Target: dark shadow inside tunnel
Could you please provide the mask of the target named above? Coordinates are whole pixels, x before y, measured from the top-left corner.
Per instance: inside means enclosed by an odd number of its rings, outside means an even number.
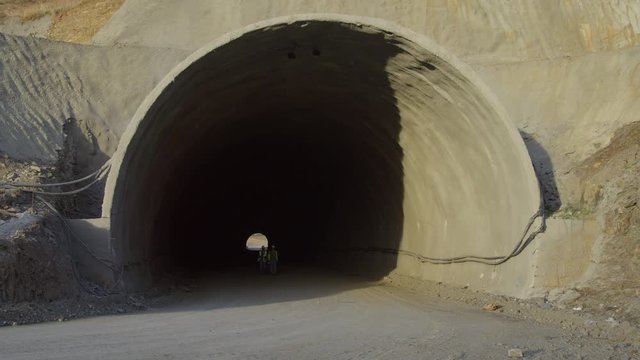
[[[387,254],[373,262],[367,253],[348,250],[372,247],[397,249],[402,238],[403,220],[403,152],[399,144],[400,116],[385,68],[389,59],[399,51],[394,44],[384,41],[383,35],[349,31],[335,24],[316,24],[303,28],[281,28],[265,41],[263,33],[246,35],[193,64],[195,75],[181,83],[181,94],[165,103],[166,108],[156,112],[163,129],[157,136],[155,154],[134,171],[143,171],[136,185],[144,192],[134,193],[126,212],[143,217],[149,225],[144,253],[154,278],[178,270],[189,273],[208,272],[213,268],[242,265],[256,266],[256,254],[245,249],[246,238],[257,232],[264,233],[278,248],[282,265],[322,266],[377,277],[386,276],[396,265],[396,254]],[[148,209],[136,198],[155,198],[157,209]]]

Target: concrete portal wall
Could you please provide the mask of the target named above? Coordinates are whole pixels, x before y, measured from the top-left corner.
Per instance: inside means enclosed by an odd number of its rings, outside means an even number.
[[[525,138],[543,188],[548,210],[553,211],[561,207],[582,208],[586,214],[595,210],[591,207],[600,200],[584,192],[581,177],[574,171],[589,157],[608,146],[617,130],[640,119],[640,2],[633,0],[601,0],[563,1],[551,0],[505,1],[409,0],[397,1],[375,0],[341,1],[337,0],[213,1],[188,0],[179,4],[169,1],[129,0],[112,20],[93,40],[100,44],[143,44],[194,49],[214,37],[241,26],[266,18],[297,13],[329,12],[382,18],[424,34],[470,65],[495,94],[508,111],[509,118]],[[590,242],[593,237],[570,225],[564,237]],[[560,258],[551,256],[567,270],[576,257]],[[540,252],[535,262],[551,263],[543,261]],[[586,221],[592,221],[596,214],[590,214]]]
[[[401,130],[397,140],[402,149],[404,184],[402,238],[399,245],[392,244],[393,239],[340,239],[339,232],[329,239],[328,249],[350,252],[362,248],[389,249],[437,258],[464,256],[497,257],[508,255],[520,240],[528,222],[541,206],[537,181],[522,139],[488,89],[480,82],[469,68],[426,37],[380,20],[332,15],[316,15],[283,18],[260,23],[227,35],[197,51],[170,73],[142,104],[125,133],[114,156],[105,194],[103,216],[112,218],[112,242],[119,259],[127,268],[138,267],[124,281],[133,284],[139,283],[148,271],[140,267],[155,256],[151,236],[158,207],[162,204],[162,191],[183,151],[207,129],[224,128],[229,121],[242,121],[247,93],[266,93],[299,94],[292,98],[282,97],[289,107],[303,106],[311,111],[327,111],[324,98],[335,92],[332,88],[348,86],[352,94],[365,94],[371,102],[391,102],[397,109]],[[422,263],[398,266],[397,272],[418,275],[423,278],[458,282],[471,282],[477,288],[524,297],[530,292],[531,269],[528,257],[521,257],[512,265],[495,269],[490,265],[480,265],[504,275],[475,279],[478,266],[444,265],[441,272],[428,271]],[[386,79],[392,90],[392,98],[380,97],[383,91],[367,83],[367,70],[373,76],[379,56],[383,56]],[[373,148],[382,143],[375,131],[368,132],[365,122],[359,133]],[[313,47],[322,51],[318,61],[307,54],[287,58],[287,51],[311,53]],[[315,92],[322,89],[313,100],[301,95],[312,89],[304,87],[311,78]],[[377,256],[361,255],[359,261],[375,266]],[[361,226],[384,227],[386,219],[379,215],[377,222]],[[360,119],[347,117],[340,121],[357,124]],[[272,80],[290,78],[298,80],[281,84]],[[523,281],[504,282],[502,278],[521,277]],[[308,77],[315,72],[324,73],[318,78]],[[295,69],[301,66],[306,72],[298,74]],[[359,33],[368,34],[357,42]],[[345,108],[338,107],[332,110],[338,113]],[[385,116],[374,112],[368,116]],[[338,83],[333,74],[340,74]],[[393,119],[381,118],[382,123]]]
[[[419,33],[426,34],[436,42],[467,62],[475,64],[490,64],[550,59],[569,56],[574,57],[600,51],[620,50],[640,45],[640,4],[636,1],[598,0],[578,1],[537,0],[523,1],[395,0],[234,0],[185,0],[178,2],[171,0],[128,0],[94,38],[92,42],[102,45],[127,44],[187,49],[197,49],[217,37],[258,21],[281,16],[308,13],[330,13],[378,18],[390,21]]]
[[[609,143],[616,129],[638,119],[640,79],[640,2],[633,0],[584,0],[580,1],[534,0],[529,1],[387,0],[275,0],[271,1],[249,0],[200,0],[170,1],[128,0],[94,39],[94,43],[102,45],[129,44],[194,50],[221,35],[258,21],[285,15],[305,13],[333,13],[380,18],[424,34],[472,67],[491,88],[508,111],[510,120],[534,142],[533,160],[546,190],[558,188],[555,194],[547,194],[547,200],[566,204],[580,202],[580,197],[570,173],[582,161]]]

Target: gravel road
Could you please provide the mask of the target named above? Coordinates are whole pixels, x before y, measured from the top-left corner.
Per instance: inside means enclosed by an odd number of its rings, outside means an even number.
[[[179,295],[173,295],[167,305],[144,312],[31,325],[0,328],[0,359],[496,359],[507,358],[508,349],[520,348],[527,359],[629,359],[636,355],[629,349],[606,341],[577,336],[565,331],[462,305],[453,305],[424,294],[379,282],[368,282],[359,278],[309,269],[285,269],[279,276],[259,275],[249,271],[227,271],[211,275]]]

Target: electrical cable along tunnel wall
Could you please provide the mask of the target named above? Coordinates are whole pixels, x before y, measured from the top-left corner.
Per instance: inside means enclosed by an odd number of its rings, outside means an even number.
[[[110,219],[110,246],[116,262],[123,265],[123,285],[130,290],[146,286],[155,278],[178,267],[195,271],[213,265],[246,261],[245,239],[253,233],[262,232],[279,248],[283,261],[329,266],[381,277],[391,271],[422,278],[465,284],[514,295],[525,290],[531,274],[524,254],[498,266],[471,263],[442,265],[426,264],[413,255],[444,258],[461,255],[502,256],[510,253],[540,203],[538,183],[524,145],[517,131],[507,120],[489,92],[464,65],[423,36],[374,19],[315,14],[291,17],[259,23],[228,35],[194,53],[169,74],[144,101],[121,140],[106,187],[102,216]]]

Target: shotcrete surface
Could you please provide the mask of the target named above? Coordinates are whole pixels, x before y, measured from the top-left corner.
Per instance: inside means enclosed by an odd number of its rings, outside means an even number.
[[[169,70],[185,56],[184,52],[175,50],[128,47],[124,48],[105,48],[54,42],[42,39],[22,37],[0,34],[0,58],[2,58],[0,90],[0,151],[17,160],[34,160],[52,162],[56,160],[63,143],[62,126],[69,117],[88,125],[95,137],[95,151],[109,155],[114,151],[120,136],[142,99]]]
[[[249,1],[203,0],[171,1],[128,0],[94,38],[94,43],[105,45],[124,44],[197,49],[212,39],[229,31],[266,19],[304,13],[330,13],[371,17],[389,20],[414,31],[426,34],[461,58],[472,63],[488,63],[538,60],[566,56],[578,56],[597,51],[617,50],[637,46],[640,42],[640,3],[633,1],[571,1],[539,0],[512,2],[497,1],[405,0],[401,1],[379,0],[277,0],[265,2]]]
[[[640,103],[637,99],[640,80],[638,48],[640,44],[640,1],[568,1],[542,0],[511,2],[494,1],[478,2],[437,0],[421,1],[356,0],[347,2],[336,0],[303,1],[295,0],[280,0],[258,3],[253,1],[189,0],[185,2],[129,0],[93,38],[94,43],[104,45],[123,44],[196,49],[220,35],[258,21],[285,15],[308,13],[330,13],[372,17],[386,20],[426,35],[471,66],[498,96],[499,101],[505,106],[513,123],[537,144],[531,155],[541,180],[546,188],[553,189],[546,199],[552,208],[580,201],[572,192],[575,184],[562,177],[600,148],[607,145],[616,129],[637,119]]]

